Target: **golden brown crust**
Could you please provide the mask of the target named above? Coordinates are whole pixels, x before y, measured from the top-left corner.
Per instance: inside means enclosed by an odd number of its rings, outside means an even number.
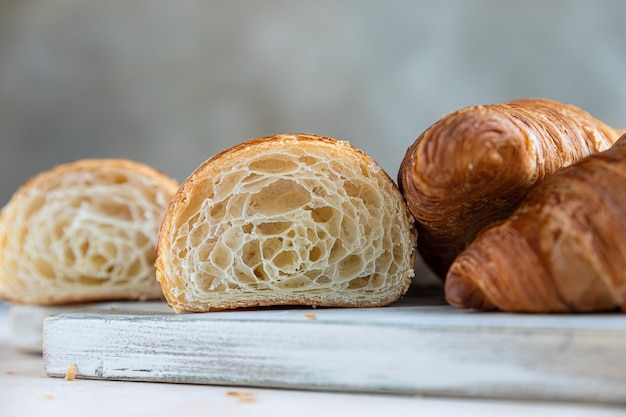
[[[450,268],[445,285],[447,299],[452,305],[463,308],[496,308],[508,311],[531,312],[588,312],[620,309],[626,312],[626,134],[611,149],[589,157],[549,177],[530,193],[510,218],[481,232],[466,250],[460,254]]]
[[[442,279],[453,260],[473,239],[482,228],[491,223],[507,218],[532,187],[561,168],[570,165],[587,156],[609,148],[623,132],[609,127],[579,108],[551,100],[523,99],[500,104],[474,106],[463,108],[445,116],[426,130],[407,151],[399,170],[398,183],[415,218],[419,236],[418,249],[426,262]]]
[[[289,304],[318,305],[329,305],[349,307],[368,307],[388,304],[404,294],[410,284],[415,236],[411,216],[402,195],[393,181],[377,163],[362,151],[344,142],[330,138],[307,134],[289,134],[254,139],[241,143],[214,156],[203,163],[183,182],[165,214],[159,233],[156,260],[157,276],[167,300],[178,311],[204,311],[244,307]],[[308,158],[319,161],[302,173],[285,172],[277,174],[280,178],[300,184],[311,183],[322,180],[340,187],[340,182],[334,182],[335,168],[329,166],[323,169],[316,168],[321,160],[339,167],[345,161],[356,161],[366,173],[359,171],[359,176],[373,176],[373,181],[383,185],[384,191],[396,209],[400,250],[409,250],[409,255],[406,270],[397,271],[402,276],[399,282],[379,300],[375,294],[369,299],[336,294],[321,289],[290,291],[256,291],[263,286],[262,279],[275,286],[280,279],[296,281],[301,278],[296,271],[281,278],[263,270],[252,274],[246,269],[248,265],[234,255],[240,266],[221,265],[231,272],[226,275],[243,277],[245,290],[236,289],[237,282],[229,282],[228,296],[189,282],[192,276],[201,275],[215,285],[220,279],[198,272],[198,263],[179,259],[175,254],[176,241],[180,239],[182,228],[194,228],[188,224],[190,218],[197,215],[201,205],[226,205],[230,211],[226,213],[229,222],[213,219],[206,220],[206,224],[196,226],[221,231],[206,237],[212,241],[221,239],[224,234],[230,233],[249,236],[250,231],[241,231],[244,227],[255,228],[274,222],[279,216],[284,223],[294,225],[292,230],[302,230],[301,218],[295,213],[310,209],[308,202],[304,209],[296,205],[293,213],[285,213],[272,217],[233,212],[240,209],[232,202],[237,198],[236,193],[224,196],[225,191],[218,190],[225,180],[215,178],[231,173],[236,176],[240,174],[242,187],[248,187],[247,179],[250,174],[246,165],[259,156],[255,163],[260,163],[278,154],[280,158],[291,158],[295,148],[302,154],[295,158]],[[310,238],[310,232],[318,226],[309,224],[309,237],[294,238],[295,246],[317,245],[316,238]],[[318,200],[329,192],[321,183],[311,189],[316,190]],[[268,186],[259,188],[255,193],[262,193],[264,188],[269,189],[274,180],[265,175]],[[203,295],[193,295],[180,289],[191,287]],[[250,238],[256,244],[263,245],[263,238]],[[180,274],[176,268],[183,268],[186,272]],[[310,271],[302,271],[302,276],[306,275]],[[351,178],[345,178],[341,180],[349,182]],[[287,187],[284,193],[292,193]]]
[[[113,270],[130,271],[131,266],[123,263],[130,260],[140,262],[142,272],[151,269],[150,260],[125,258],[119,251],[129,250],[135,243],[120,230],[116,230],[117,216],[133,216],[133,235],[147,252],[154,252],[157,229],[162,213],[177,189],[178,183],[159,170],[142,163],[121,158],[101,159],[91,158],[58,165],[27,180],[15,193],[0,213],[0,294],[5,301],[17,304],[58,304],[113,300],[137,300],[161,298],[160,287],[154,280],[153,271],[136,277],[138,281],[133,284],[112,283],[98,267],[94,260]],[[90,254],[90,259],[80,257],[75,249],[78,237],[83,239],[83,255]],[[99,224],[104,224],[103,234],[110,234],[103,240],[99,239]],[[144,204],[135,206],[134,198]],[[105,207],[95,207],[96,200]],[[100,186],[102,191],[91,191]],[[125,191],[118,195],[117,189]]]

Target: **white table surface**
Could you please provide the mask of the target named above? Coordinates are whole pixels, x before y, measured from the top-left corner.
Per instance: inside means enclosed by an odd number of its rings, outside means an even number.
[[[41,355],[19,352],[9,346],[8,308],[0,304],[0,417],[39,416],[53,417],[84,416],[94,417],[105,416],[199,416],[290,416],[387,416],[391,417],[412,416],[504,416],[508,417],[525,416],[575,417],[626,416],[626,408],[586,404],[520,402],[388,395],[369,395],[346,393],[331,393],[249,388],[110,381],[81,380],[67,381],[61,378],[50,378],[45,375]]]

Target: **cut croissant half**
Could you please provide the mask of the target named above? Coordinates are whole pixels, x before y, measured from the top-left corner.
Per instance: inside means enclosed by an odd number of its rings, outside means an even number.
[[[451,267],[445,283],[446,297],[452,305],[463,308],[494,309],[523,312],[587,312],[617,310],[626,311],[626,135],[610,149],[592,156],[551,176],[530,193],[510,218],[481,232],[468,248],[459,255]]]
[[[398,183],[416,220],[416,227],[419,235],[418,250],[427,264],[443,279],[454,258],[474,239],[478,232],[490,223],[507,218],[531,189],[537,184],[559,170],[595,153],[608,149],[624,132],[606,125],[578,107],[546,99],[521,99],[504,103],[465,107],[445,116],[428,128],[407,150],[398,174]]]
[[[146,299],[162,298],[161,288],[155,278],[154,263],[157,234],[162,216],[178,187],[178,183],[156,169],[140,163],[123,159],[87,159],[61,165],[40,174],[27,181],[13,196],[0,214],[0,294],[8,302],[34,304],[54,304],[92,301]]]
[[[313,135],[293,134],[254,139],[231,148],[204,162],[184,181],[163,219],[158,242],[157,275],[167,300],[176,311],[204,311],[242,307],[296,304],[318,306],[369,307],[388,305],[406,292],[413,274],[415,234],[406,204],[395,183],[373,159],[346,142]]]

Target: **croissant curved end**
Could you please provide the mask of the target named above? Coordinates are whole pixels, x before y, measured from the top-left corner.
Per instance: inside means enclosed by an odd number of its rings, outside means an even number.
[[[486,296],[480,287],[473,281],[467,278],[461,273],[456,272],[453,267],[448,273],[445,280],[445,294],[447,302],[453,306],[459,308],[469,308],[487,310],[492,310],[497,308]]]

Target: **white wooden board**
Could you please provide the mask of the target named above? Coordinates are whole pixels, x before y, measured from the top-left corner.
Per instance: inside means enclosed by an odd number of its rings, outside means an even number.
[[[267,309],[190,314],[110,311],[69,313],[47,318],[44,324],[44,361],[47,374],[54,377],[65,377],[69,367],[75,363],[77,378],[267,387],[332,391],[375,392],[497,398],[598,402],[626,404],[626,318],[618,314],[586,315],[520,315],[456,310],[446,305],[426,305],[417,298],[387,308],[365,309]]]
[[[132,311],[149,312],[167,312],[172,310],[165,301],[127,302],[122,301],[118,302],[85,303],[45,306],[35,305],[14,305],[9,308],[9,342],[12,348],[25,352],[38,353],[42,353],[42,344],[43,322],[46,317],[59,314],[73,312],[104,311],[109,311],[120,310],[128,312]]]

